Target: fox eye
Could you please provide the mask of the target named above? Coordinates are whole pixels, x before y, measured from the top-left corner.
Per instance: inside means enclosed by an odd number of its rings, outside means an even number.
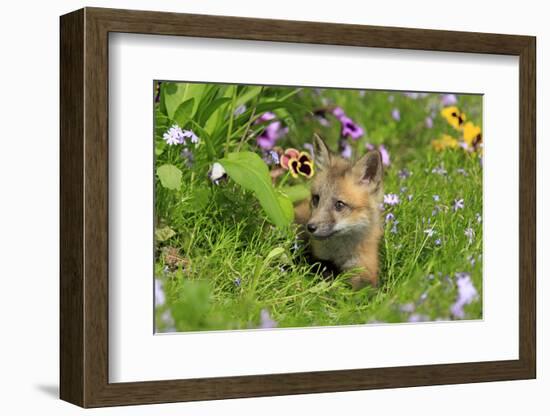
[[[315,194],[313,196],[312,194],[312,199],[311,201],[313,206],[316,207],[318,205],[319,201],[319,195]]]
[[[337,212],[338,211],[342,211],[346,206],[347,205],[343,202],[339,200],[340,201],[336,201],[334,206]]]

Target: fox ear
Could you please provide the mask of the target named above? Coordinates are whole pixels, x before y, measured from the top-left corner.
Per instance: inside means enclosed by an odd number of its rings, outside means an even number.
[[[326,144],[316,132],[313,139],[314,145],[314,162],[318,170],[322,170],[326,169],[330,166],[331,162],[331,153]]]
[[[368,186],[371,191],[376,193],[381,189],[381,185],[383,173],[383,168],[381,155],[379,151],[375,150],[369,152],[355,163],[353,167],[353,174],[360,183]]]

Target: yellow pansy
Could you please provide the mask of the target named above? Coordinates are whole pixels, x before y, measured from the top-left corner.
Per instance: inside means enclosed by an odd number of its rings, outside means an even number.
[[[466,118],[466,114],[462,112],[455,106],[449,106],[451,107],[446,107],[441,110],[441,115],[446,119],[448,123],[456,129],[459,130],[463,127],[463,123],[465,122]]]
[[[440,139],[433,140],[431,144],[435,151],[442,151],[448,148],[454,149],[458,147],[458,140],[453,137],[449,135],[444,134]]]
[[[463,135],[465,143],[470,147],[476,147],[481,141],[481,128],[475,125],[471,122],[464,123],[463,131]]]

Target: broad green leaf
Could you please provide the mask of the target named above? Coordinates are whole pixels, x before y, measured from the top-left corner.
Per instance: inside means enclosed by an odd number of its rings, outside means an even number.
[[[292,221],[285,199],[292,205],[286,197],[276,192],[272,185],[268,169],[265,163],[256,153],[250,152],[239,152],[237,153],[230,153],[224,158],[219,161],[226,171],[229,177],[245,189],[253,192],[272,223],[279,227],[285,227]]]
[[[173,237],[177,233],[173,230],[168,226],[166,226],[161,228],[157,228],[155,231],[155,236],[158,242],[163,242]]]
[[[164,151],[166,147],[166,142],[163,140],[156,140],[155,149],[155,154],[157,157],[161,155]]]
[[[181,104],[192,98],[194,99],[193,106],[190,117],[192,117],[196,112],[202,98],[202,95],[207,85],[203,84],[178,83],[170,82],[166,82],[162,84],[162,94],[161,92],[163,106],[160,107],[166,109],[166,114],[170,119],[174,119],[175,112]]]
[[[303,200],[309,197],[310,193],[309,187],[304,184],[297,184],[299,185],[288,186],[281,188],[281,192],[289,198],[292,203],[295,203]]]
[[[224,104],[226,104],[231,101],[231,97],[220,97],[209,104],[207,108],[204,111],[202,117],[201,124],[205,126],[205,130],[212,134],[220,122],[223,118],[225,108]]]
[[[157,174],[163,187],[168,189],[175,190],[179,189],[181,185],[182,173],[180,169],[173,165],[169,164],[165,164],[157,168]]]
[[[277,198],[283,212],[289,223],[293,221],[294,219],[294,209],[292,201],[288,198],[288,196],[279,192],[277,192]]]
[[[179,105],[176,110],[173,117],[174,121],[181,127],[185,126],[190,119],[192,115],[195,100],[194,98],[190,98]]]

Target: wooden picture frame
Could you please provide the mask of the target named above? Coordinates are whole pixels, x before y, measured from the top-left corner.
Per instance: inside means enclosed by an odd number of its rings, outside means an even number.
[[[60,22],[61,105],[60,204],[60,395],[62,399],[83,407],[91,407],[313,393],[536,378],[535,276],[536,228],[535,108],[536,42],[535,37],[523,36],[350,25],[93,8],[86,8],[62,16]],[[511,55],[519,57],[520,76],[519,107],[520,127],[519,236],[519,359],[515,360],[348,370],[124,383],[109,383],[108,372],[108,67],[108,36],[109,32],[118,32],[247,40],[254,40],[421,50]]]

